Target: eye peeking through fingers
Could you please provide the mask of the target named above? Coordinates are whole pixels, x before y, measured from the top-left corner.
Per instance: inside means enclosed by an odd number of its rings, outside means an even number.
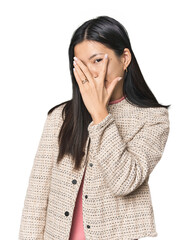
[[[98,61],[99,63],[101,60],[103,59],[96,59],[94,62]],[[100,60],[100,61],[99,61],[99,60]]]

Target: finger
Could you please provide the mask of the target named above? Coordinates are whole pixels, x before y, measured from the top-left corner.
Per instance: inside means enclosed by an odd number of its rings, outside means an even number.
[[[112,94],[113,92],[113,91],[118,83],[120,81],[118,79],[120,78],[121,81],[121,77],[117,77],[116,79],[112,81],[112,83],[108,86],[107,90],[109,98]]]
[[[81,85],[83,85],[79,76],[75,68],[73,68],[73,72],[76,80],[78,84],[80,91],[81,91],[83,86]]]
[[[82,80],[86,79],[86,77],[81,70],[78,65],[73,65],[75,66],[75,70],[81,82],[82,82]]]
[[[81,69],[79,70],[82,72],[84,77],[83,78],[83,79],[86,78],[90,81],[89,82],[95,81],[94,80],[88,68],[88,67],[85,66],[79,58],[74,57],[76,64],[75,66],[77,66],[80,68],[78,69],[77,70]]]
[[[103,61],[103,65],[102,70],[100,74],[100,78],[102,81],[103,84],[106,76],[108,63],[108,54],[106,54],[105,53]],[[107,57],[105,56],[107,55]]]

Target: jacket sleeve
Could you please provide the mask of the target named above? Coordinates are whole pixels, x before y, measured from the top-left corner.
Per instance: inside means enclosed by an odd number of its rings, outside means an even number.
[[[42,133],[34,160],[32,169],[30,175],[26,194],[22,214],[19,233],[19,240],[40,240],[44,239],[43,236],[46,218],[46,212],[49,194],[51,173],[53,161],[53,151],[55,139],[55,123],[54,125],[55,119],[55,110],[47,116],[44,124]]]
[[[137,189],[149,176],[162,156],[169,133],[169,120],[168,109],[161,107],[157,108],[149,108],[146,121],[142,128],[136,133],[132,140],[125,143],[119,132],[114,118],[110,112],[102,121],[97,124],[93,125],[93,121],[88,125],[88,129],[91,142],[91,146],[94,159],[99,164],[106,183],[115,197],[116,196],[123,196],[128,194]]]

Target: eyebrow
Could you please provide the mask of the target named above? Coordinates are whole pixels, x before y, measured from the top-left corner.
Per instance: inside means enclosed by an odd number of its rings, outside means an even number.
[[[97,54],[93,54],[90,58],[89,56],[89,60],[96,56],[96,55],[103,54],[105,53],[95,53]]]

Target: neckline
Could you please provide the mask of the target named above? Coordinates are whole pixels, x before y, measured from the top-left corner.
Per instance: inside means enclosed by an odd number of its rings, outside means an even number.
[[[125,99],[125,95],[120,98],[109,102],[108,105],[116,104],[120,102]]]

